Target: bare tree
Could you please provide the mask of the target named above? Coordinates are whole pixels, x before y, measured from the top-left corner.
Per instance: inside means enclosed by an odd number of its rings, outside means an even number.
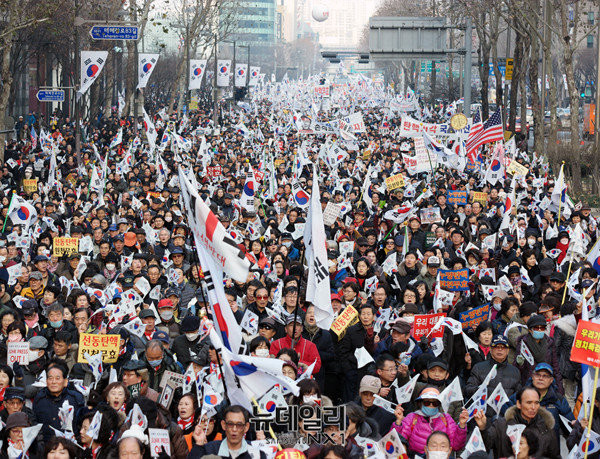
[[[237,27],[237,9],[235,0],[179,0],[175,6],[177,23],[170,26],[175,26],[181,41],[181,50],[182,56],[177,67],[176,77],[172,82],[169,103],[168,102],[169,112],[173,111],[177,95],[179,98],[179,108],[182,104],[184,95],[187,91],[185,84],[187,76],[187,67],[189,59],[196,54],[204,55],[214,53],[214,41],[226,39]]]

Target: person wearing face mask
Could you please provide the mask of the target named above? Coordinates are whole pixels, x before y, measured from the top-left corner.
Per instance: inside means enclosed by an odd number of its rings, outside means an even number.
[[[518,311],[519,304],[519,300],[513,297],[508,297],[502,301],[500,309],[497,316],[492,322],[492,329],[495,335],[503,335],[506,329]]]
[[[22,311],[27,332],[27,337],[30,338],[37,335],[41,334],[42,328],[40,322],[40,317],[38,313],[38,305],[35,300],[29,299],[24,302],[22,306]]]
[[[168,298],[164,298],[159,301],[157,308],[161,321],[156,327],[157,330],[165,331],[169,336],[171,342],[180,335],[180,322],[175,316],[175,308],[172,301]]]
[[[64,319],[64,307],[59,303],[53,303],[47,310],[48,323],[43,326],[42,330],[42,334],[48,341],[51,346],[55,335],[59,331],[64,331],[71,335],[71,342],[79,342],[79,334],[77,329],[73,323]]]
[[[176,373],[180,373],[180,368],[172,358],[165,351],[163,345],[160,341],[153,339],[146,346],[145,353],[146,369],[147,367],[149,377],[148,386],[157,391],[161,390],[159,386],[162,377],[166,371],[172,371]]]
[[[439,431],[434,431],[427,439],[425,450],[425,455],[426,459],[445,459],[449,458],[452,451],[451,443],[449,436],[445,432]]]
[[[200,335],[200,318],[196,316],[186,316],[182,321],[180,325],[180,334],[175,338],[171,347],[172,352],[176,355],[177,360],[187,369],[193,357],[200,359],[205,365],[208,364],[209,358],[208,354],[209,348],[209,343],[206,339],[202,339]]]
[[[523,384],[531,377],[536,365],[540,363],[548,363],[553,369],[556,376],[556,384],[560,393],[564,394],[562,383],[562,376],[559,370],[559,366],[554,339],[550,337],[546,334],[546,330],[547,322],[543,316],[536,314],[531,316],[527,323],[529,333],[521,337],[517,342],[517,355],[515,363],[521,374],[521,379]],[[534,361],[533,365],[524,357],[523,344],[530,352]]]
[[[459,451],[465,446],[467,433],[466,425],[469,417],[467,410],[463,409],[460,414],[458,425],[449,414],[442,412],[440,397],[440,392],[437,388],[427,387],[421,391],[417,399],[418,409],[404,417],[404,412],[402,405],[398,405],[395,412],[396,421],[391,425],[408,444],[408,453],[424,455],[428,439],[433,432],[438,431],[443,432],[448,436],[452,451]]]
[[[117,265],[118,258],[117,260],[117,255],[111,252],[107,256],[105,262],[104,268],[102,272],[103,276],[110,282],[116,277],[117,273],[118,263]]]
[[[293,244],[293,239],[291,233],[282,233],[280,240],[281,245],[287,247],[288,251],[288,256],[289,260],[293,261],[299,259],[299,251]]]
[[[513,365],[518,354],[518,349],[517,344],[519,339],[529,333],[526,324],[533,314],[537,312],[537,305],[531,301],[526,301],[519,307],[519,311],[517,315],[513,317],[513,322],[522,325],[520,326],[514,326],[507,331],[506,336],[510,345],[508,360]],[[569,355],[570,353],[570,347],[569,349]]]
[[[29,341],[29,364],[25,365],[13,364],[13,369],[15,376],[15,386],[24,388],[26,398],[33,398],[40,388],[32,386],[39,376],[46,368],[48,361],[47,351],[49,344],[46,338],[42,336],[33,336]]]
[[[569,248],[570,242],[570,236],[567,230],[562,230],[564,231],[559,231],[558,240],[556,244],[556,249],[560,250],[561,252],[556,261],[559,266],[566,256]]]

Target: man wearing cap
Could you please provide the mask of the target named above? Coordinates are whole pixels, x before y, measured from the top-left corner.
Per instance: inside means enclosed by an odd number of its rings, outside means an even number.
[[[375,358],[384,353],[389,353],[393,344],[400,343],[406,344],[407,352],[413,360],[423,353],[421,349],[410,335],[412,324],[406,319],[398,319],[391,327],[388,335],[378,343],[375,352]]]
[[[9,415],[18,412],[22,412],[26,414],[32,424],[35,419],[35,416],[32,410],[25,405],[25,397],[24,390],[20,387],[9,387],[5,390],[2,408],[0,408],[0,418],[5,423]]]
[[[175,308],[172,301],[166,298],[158,302],[157,310],[161,320],[160,324],[156,328],[157,330],[161,330],[167,333],[171,342],[180,335],[180,321],[174,316]]]
[[[208,356],[209,344],[200,335],[200,319],[198,316],[188,315],[182,321],[180,327],[180,335],[174,339],[171,349],[177,359],[186,370],[193,358],[197,358],[201,361],[203,366],[207,365],[209,361],[209,354]]]
[[[553,291],[559,294],[562,299],[563,292],[566,287],[566,277],[564,273],[557,271],[559,272],[554,272],[550,275],[549,279],[550,285]]]
[[[298,353],[300,365],[306,368],[316,361],[313,374],[317,374],[320,370],[321,366],[321,359],[315,344],[302,337],[303,325],[304,320],[299,313],[295,319],[293,314],[286,318],[285,330],[286,336],[271,343],[270,350],[271,356],[275,357],[280,350],[286,348],[293,349]]]
[[[562,375],[560,374],[554,339],[546,334],[547,324],[546,320],[543,315],[535,314],[530,317],[527,323],[528,333],[520,338],[517,342],[516,348],[517,356],[515,360],[515,364],[521,373],[521,381],[523,385],[531,376],[536,364],[544,362],[550,364],[554,371],[557,387],[560,393],[564,393],[562,385]],[[523,343],[531,354],[534,361],[533,366],[524,356]]]
[[[521,375],[518,369],[514,366],[508,363],[509,343],[503,335],[496,335],[492,340],[490,353],[491,357],[487,360],[477,363],[472,367],[470,376],[466,385],[466,396],[471,397],[480,387],[494,365],[496,365],[496,376],[489,381],[488,388],[488,394],[491,394],[500,381],[506,393],[509,397],[521,388]]]
[[[142,360],[130,360],[124,364],[122,378],[123,382],[127,387],[132,396],[140,395],[146,397],[155,402],[157,401],[160,394],[148,386],[149,374],[145,362]]]
[[[379,435],[384,436],[390,429],[390,427],[394,421],[394,415],[390,413],[386,410],[374,404],[375,395],[379,394],[381,387],[381,382],[379,378],[375,376],[367,375],[361,379],[359,387],[359,398],[360,406],[365,410],[365,414],[376,422],[379,428]]]
[[[59,276],[63,276],[69,280],[73,280],[75,277],[75,271],[78,265],[81,258],[81,254],[74,252],[67,257],[66,260],[61,261],[58,266],[56,273]]]
[[[509,363],[514,364],[517,354],[516,350],[518,349],[517,344],[520,338],[528,334],[527,322],[533,314],[537,312],[537,305],[531,301],[523,302],[519,307],[519,311],[517,315],[513,316],[512,322],[522,326],[513,326],[505,333],[510,346],[508,359]]]
[[[555,422],[554,428],[558,441],[561,431],[566,435],[569,434],[560,418],[561,415],[571,422],[575,420],[570,406],[566,399],[559,391],[555,383],[554,372],[551,366],[546,363],[539,363],[536,366],[531,379],[527,382],[527,386],[532,386],[537,389],[540,394],[540,404],[553,415]],[[502,408],[503,415],[509,407],[516,405],[516,394],[512,395],[507,403]]]
[[[425,282],[428,287],[429,291],[432,291],[435,283],[437,279],[438,270],[441,266],[441,262],[438,256],[430,256],[427,260],[426,269],[422,269],[421,272],[417,278],[417,280]]]
[[[29,279],[28,286],[23,288],[20,294],[25,297],[34,299],[39,301],[43,298],[44,292],[43,276],[41,272],[37,271],[34,271],[29,274]]]

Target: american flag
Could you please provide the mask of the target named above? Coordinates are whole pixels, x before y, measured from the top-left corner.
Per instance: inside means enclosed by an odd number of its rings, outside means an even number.
[[[473,132],[474,125],[471,131],[471,133],[467,142],[467,151],[470,156],[481,146],[487,143],[502,140],[504,139],[502,121],[502,116],[500,110],[495,111],[483,125],[479,132],[475,137],[471,137]]]

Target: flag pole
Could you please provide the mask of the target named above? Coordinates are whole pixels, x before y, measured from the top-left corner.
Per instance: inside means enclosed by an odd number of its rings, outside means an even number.
[[[574,242],[570,242],[570,246],[571,250],[569,263],[567,275],[566,279],[566,283],[564,288],[562,300],[561,304],[564,304],[565,299],[568,288],[568,284],[572,266],[573,256],[573,251],[572,247],[574,246]]]
[[[269,433],[274,440],[276,441],[278,450],[281,451],[282,449],[281,445],[280,445],[271,425],[269,423]],[[262,414],[262,411],[259,406],[257,402],[255,397],[252,397],[251,401],[255,407],[258,413],[258,414]]]
[[[593,387],[592,399],[590,403],[591,407],[590,408],[590,413],[587,430],[585,446],[585,452],[584,459],[587,459],[588,455],[589,441],[591,431],[591,427],[593,416],[594,409],[595,405],[595,398],[596,396],[598,379],[600,367],[596,367],[595,372]]]
[[[558,216],[557,222],[558,226],[560,226],[560,222],[562,206],[562,197],[561,197],[559,205]],[[559,177],[562,173],[563,175],[563,182],[564,180],[564,169],[565,161],[562,161],[561,170],[560,168]],[[556,182],[555,185],[556,187]],[[564,298],[563,301],[564,303]]]
[[[11,210],[13,200],[16,193],[16,190],[13,190],[13,191],[9,205],[8,211],[5,218],[2,230],[2,233],[4,233],[8,217]]]

